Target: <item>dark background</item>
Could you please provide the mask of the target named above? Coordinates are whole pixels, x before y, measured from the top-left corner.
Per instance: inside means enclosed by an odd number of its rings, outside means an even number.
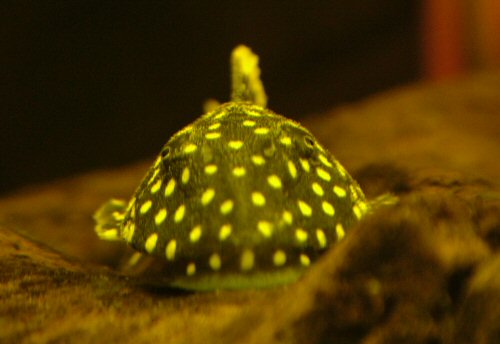
[[[261,58],[262,76],[269,98],[269,108],[296,119],[323,111],[341,103],[356,101],[376,92],[418,80],[421,74],[419,42],[419,1],[382,0],[280,1],[175,1],[153,2],[88,1],[28,1],[2,2],[0,6],[0,107],[0,194],[23,186],[98,168],[117,166],[155,155],[171,134],[200,115],[203,101],[211,96],[226,102],[229,94],[229,53],[239,43],[248,44]]]

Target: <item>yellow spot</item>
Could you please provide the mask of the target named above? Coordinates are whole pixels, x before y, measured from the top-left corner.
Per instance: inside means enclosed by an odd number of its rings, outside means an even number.
[[[346,190],[343,188],[339,186],[335,185],[333,188],[333,192],[340,198],[342,198],[346,196]]]
[[[328,203],[330,202],[323,201],[322,204],[322,208],[325,213],[330,216],[334,216],[335,212],[335,210],[332,204]]]
[[[228,199],[221,204],[220,209],[221,214],[226,215],[230,213],[232,211],[233,207],[234,204],[232,200]]]
[[[167,197],[171,195],[174,191],[176,184],[176,182],[174,178],[171,178],[167,184],[166,188],[165,189],[165,196]]]
[[[202,234],[202,232],[201,225],[198,225],[191,230],[190,235],[190,241],[194,243],[195,242],[197,242],[200,238]]]
[[[269,128],[265,127],[259,127],[254,130],[254,133],[260,135],[264,135],[268,133],[269,133]]]
[[[310,217],[312,214],[312,209],[308,204],[301,200],[298,200],[298,205],[301,212],[304,216]]]
[[[243,142],[241,141],[229,141],[228,146],[229,148],[237,150],[239,149],[243,146]]]
[[[211,255],[209,259],[209,264],[211,268],[215,271],[217,271],[220,269],[221,265],[221,260],[220,256],[216,253],[215,253]]]
[[[226,113],[228,112],[224,111],[220,113],[215,116],[214,119],[219,119],[224,117],[228,114]]]
[[[299,160],[301,165],[304,170],[304,171],[309,172],[310,170],[310,166],[309,162],[305,159],[301,159]]]
[[[155,168],[158,167],[163,160],[162,156],[160,154],[160,157],[159,155],[155,161],[154,166]]]
[[[329,167],[333,167],[332,163],[329,161],[328,160],[323,154],[319,154],[318,159],[319,157],[320,162],[324,164],[325,166]]]
[[[326,236],[323,230],[321,229],[317,229],[316,232],[316,237],[318,241],[319,245],[321,248],[325,248],[327,244],[327,241]]]
[[[297,171],[296,167],[292,161],[290,160],[288,160],[287,164],[289,172],[292,178],[296,178],[297,176]]]
[[[252,203],[256,206],[264,206],[266,202],[266,200],[263,194],[259,192],[252,192],[251,196],[252,200]]]
[[[206,174],[211,175],[217,172],[218,168],[217,165],[211,164],[204,167],[206,168],[204,170]]]
[[[103,240],[108,240],[110,241],[119,240],[118,231],[116,228],[112,228],[101,232],[99,232],[99,238]]]
[[[281,250],[276,250],[273,256],[273,262],[275,266],[281,266],[285,264],[286,262],[286,256],[285,252]]]
[[[256,122],[251,120],[246,120],[243,122],[243,126],[248,127],[252,127],[256,125]]]
[[[191,130],[192,132],[192,127],[193,126],[189,125],[180,130],[177,133],[176,132],[174,136],[177,136],[185,134],[190,132]]]
[[[221,125],[222,124],[218,122],[216,123],[215,123],[209,126],[208,129],[209,130],[214,130],[218,129]]]
[[[356,201],[359,199],[359,196],[357,188],[354,187],[354,185],[350,185],[350,187],[349,185],[350,191],[352,195],[353,200]]]
[[[338,223],[336,226],[336,232],[338,240],[341,240],[345,235],[345,231],[341,223]]]
[[[245,175],[246,173],[246,171],[244,167],[241,167],[240,166],[233,168],[233,172],[232,170],[233,175],[237,177],[241,177]]]
[[[331,179],[331,177],[329,173],[321,168],[318,167],[316,170],[318,176],[322,179],[326,181],[330,181]]]
[[[181,178],[182,183],[184,184],[188,183],[188,182],[190,178],[190,171],[188,167],[185,167],[183,170]]]
[[[213,199],[215,195],[215,191],[213,188],[209,188],[202,194],[201,201],[202,205],[208,205]]]
[[[253,155],[251,159],[252,159],[252,162],[256,165],[263,165],[265,163],[265,159],[262,156],[258,155]]]
[[[306,240],[307,242],[308,234],[305,230],[301,229],[303,228],[298,228],[297,230],[296,228],[295,234],[296,238],[299,242],[304,243]]]
[[[270,186],[276,189],[278,189],[282,187],[281,179],[276,175],[270,175],[267,179],[268,182]]]
[[[291,225],[293,222],[293,216],[291,212],[285,210],[282,215],[283,221],[289,225]]]
[[[189,276],[193,276],[196,272],[196,266],[194,262],[190,262],[187,266],[186,270],[186,274]]]
[[[361,219],[362,215],[360,208],[356,205],[355,204],[352,208],[354,214],[358,220]]]
[[[148,184],[150,184],[154,181],[158,174],[160,170],[159,168],[156,168],[154,171],[153,175],[151,177],[148,182]]]
[[[157,233],[152,233],[147,239],[145,243],[145,248],[148,253],[152,253],[156,246],[158,235]]]
[[[197,146],[195,144],[191,143],[190,143],[186,145],[183,150],[185,154],[186,153],[187,154],[195,152],[197,150]]]
[[[160,225],[165,219],[167,215],[167,210],[164,208],[157,213],[155,217],[155,221],[156,225]]]
[[[335,164],[338,172],[340,173],[342,177],[346,177],[347,172],[343,166],[337,161],[335,159]]]
[[[158,192],[161,187],[162,183],[162,181],[160,178],[151,188],[151,194],[156,194],[154,193]]]
[[[306,267],[310,265],[310,258],[305,254],[300,254],[300,259],[301,265]]]
[[[127,242],[131,242],[135,231],[135,225],[133,222],[129,222],[125,227],[122,235]]]
[[[135,201],[136,201],[135,197],[132,197],[128,204],[127,209],[127,211],[130,211],[131,209],[135,209],[134,204],[135,206]],[[124,206],[124,202],[123,201],[119,201],[122,206],[123,204]],[[113,204],[115,202],[113,201],[117,201],[119,200],[112,200]]]
[[[253,251],[249,249],[245,249],[242,253],[240,263],[241,270],[246,271],[250,270],[253,268],[254,264],[254,255]]]
[[[166,256],[167,260],[171,261],[174,260],[175,256],[176,248],[177,246],[176,241],[177,240],[174,239],[170,240],[166,247]]]
[[[266,221],[259,221],[257,225],[258,230],[261,232],[264,237],[269,237],[271,236],[273,231],[273,227],[271,223]]]
[[[178,223],[183,219],[185,212],[185,205],[182,205],[178,207],[174,215],[174,220],[177,224]]]
[[[324,191],[323,189],[318,183],[314,182],[313,184],[312,182],[312,189],[315,194],[321,197],[324,195]]]
[[[117,212],[119,211],[115,211],[112,213],[112,217],[117,221],[122,221],[125,217],[125,213]]]
[[[219,132],[210,132],[205,135],[205,137],[206,139],[211,140],[217,139],[221,137],[221,133]]]
[[[116,207],[121,207],[125,206],[125,202],[122,200],[116,199],[112,199],[108,202],[112,205]],[[132,202],[133,201],[129,202],[132,203]]]
[[[130,258],[127,263],[130,266],[135,266],[139,261],[142,256],[142,253],[138,252],[135,252]]]
[[[251,110],[246,110],[245,113],[250,116],[259,117],[263,116],[261,114],[261,113]]]
[[[292,141],[290,137],[286,136],[280,138],[280,141],[283,145],[288,146],[292,144]]]
[[[232,231],[232,226],[229,224],[223,224],[225,225],[221,226],[219,233],[219,239],[222,241],[228,238],[230,235]]]
[[[357,204],[359,207],[362,213],[362,214],[366,214],[368,211],[368,207],[367,203],[366,203],[362,201],[358,201]]]
[[[152,201],[150,200],[147,201],[141,206],[140,211],[141,214],[145,214],[150,210],[152,205]]]

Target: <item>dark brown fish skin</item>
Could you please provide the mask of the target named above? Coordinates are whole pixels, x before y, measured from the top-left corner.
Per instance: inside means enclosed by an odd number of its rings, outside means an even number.
[[[195,264],[197,274],[236,272],[271,271],[285,267],[301,268],[313,261],[333,243],[342,238],[344,232],[359,220],[352,208],[358,205],[362,213],[366,206],[365,199],[357,184],[325,149],[321,147],[311,133],[297,123],[256,105],[232,102],[225,104],[194,122],[191,126],[172,137],[162,150],[156,164],[151,169],[134,196],[133,206],[126,214],[123,227],[133,223],[135,228],[130,244],[137,250],[167,260],[166,249],[169,242],[176,240],[175,254],[170,265],[171,273],[186,274],[187,265]],[[241,255],[244,250],[251,250],[255,256],[251,269],[242,269]],[[157,233],[157,241],[150,253],[146,248],[146,240]],[[233,201],[233,209],[225,215],[221,211],[222,202]],[[231,225],[231,233],[222,241],[220,233],[223,225]],[[203,194],[212,188],[215,196],[206,204],[202,202]],[[165,197],[165,188],[172,179],[176,181],[175,190]],[[168,215],[159,225],[155,221],[155,217],[164,208]],[[216,253],[220,259],[220,266],[210,264],[210,257]],[[191,233],[199,225],[201,232],[199,239],[194,241]],[[185,207],[184,216],[177,222],[176,213],[181,206]],[[147,201],[151,201],[151,208],[142,215],[141,208]],[[283,252],[286,262],[274,258],[277,251]],[[181,174],[189,168],[189,179],[183,183]],[[269,176],[275,176],[279,182],[271,186]],[[324,202],[330,204],[334,214],[324,209]],[[334,187],[345,192],[343,198],[334,192]],[[215,166],[217,172],[207,173],[207,166]],[[150,191],[160,180],[161,186],[155,193]],[[260,157],[265,162],[256,163],[251,157]],[[245,173],[240,175],[234,171],[243,168]],[[286,210],[291,215],[292,220],[283,215]],[[252,198],[256,193],[263,197],[264,205],[260,197]],[[264,229],[259,230],[259,223],[265,223]],[[343,229],[339,234],[338,225]]]

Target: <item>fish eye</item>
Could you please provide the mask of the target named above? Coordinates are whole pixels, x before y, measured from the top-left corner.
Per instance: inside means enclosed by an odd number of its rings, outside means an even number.
[[[166,147],[163,147],[160,153],[160,154],[163,159],[167,157],[170,154],[171,150],[169,146],[164,146]]]
[[[313,148],[315,144],[314,139],[310,136],[304,136],[304,142],[307,147],[312,148]]]

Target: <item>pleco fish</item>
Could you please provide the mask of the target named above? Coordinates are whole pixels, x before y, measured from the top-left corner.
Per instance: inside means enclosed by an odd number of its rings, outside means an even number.
[[[331,154],[319,144],[310,132],[299,124],[273,112],[266,108],[267,98],[261,82],[257,56],[246,46],[238,46],[232,53],[232,101],[217,106],[190,125],[173,135],[164,147],[130,201],[110,200],[95,213],[97,235],[103,240],[124,240],[142,255],[153,256],[164,263],[160,279],[173,286],[196,290],[258,288],[292,282],[331,245],[344,237],[349,228],[370,211],[371,207],[357,183]],[[129,262],[132,266],[138,261],[139,253]]]

